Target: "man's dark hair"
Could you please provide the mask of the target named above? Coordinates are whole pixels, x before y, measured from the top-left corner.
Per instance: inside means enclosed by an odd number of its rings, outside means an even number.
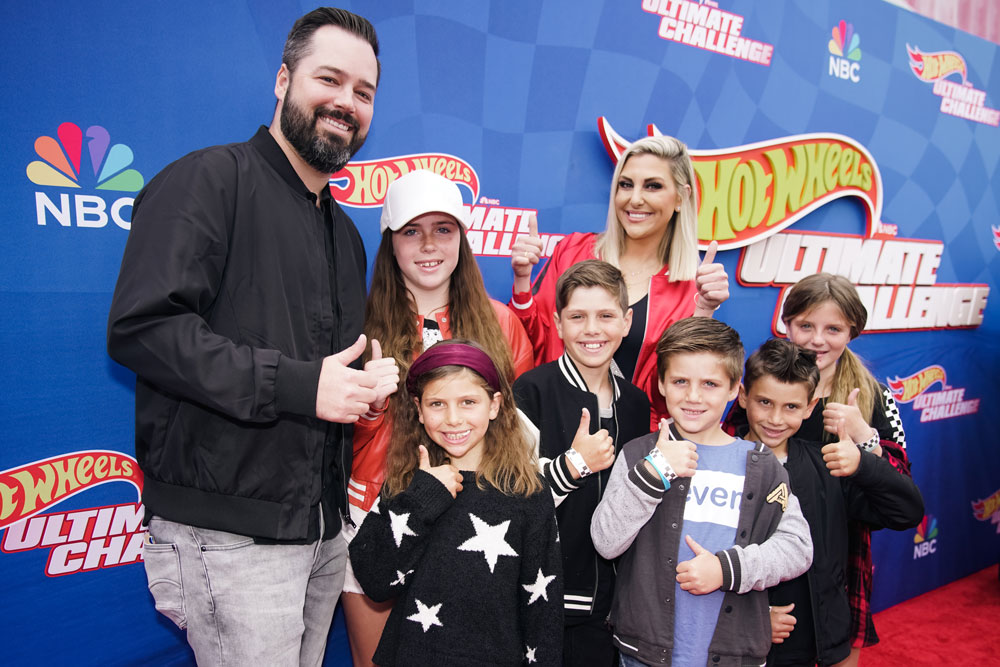
[[[800,347],[788,340],[775,338],[767,341],[747,359],[743,381],[744,387],[747,393],[759,379],[769,376],[784,384],[803,384],[807,390],[809,400],[811,400],[821,377],[816,362],[815,352]]]
[[[320,28],[327,25],[337,26],[368,42],[373,50],[378,67],[376,85],[381,73],[381,64],[378,59],[379,45],[375,29],[367,19],[344,9],[329,7],[320,7],[299,18],[292,27],[284,46],[282,61],[290,71],[294,71],[300,60],[310,53],[313,35]]]

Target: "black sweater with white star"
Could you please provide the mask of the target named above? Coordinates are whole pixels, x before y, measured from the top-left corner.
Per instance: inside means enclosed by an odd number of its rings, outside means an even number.
[[[463,489],[454,500],[442,483],[420,469],[407,489],[391,499],[382,498],[363,523],[349,548],[354,573],[367,595],[377,601],[396,598],[373,661],[383,667],[436,665],[445,667],[474,665],[560,665],[563,623],[563,590],[560,552],[552,497],[547,487],[529,497],[505,495],[490,485],[479,489],[473,472],[463,472]]]

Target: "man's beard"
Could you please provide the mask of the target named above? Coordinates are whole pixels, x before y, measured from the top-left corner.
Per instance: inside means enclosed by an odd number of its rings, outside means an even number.
[[[367,138],[367,134],[359,134],[359,122],[350,114],[334,109],[325,107],[317,108],[311,115],[293,100],[291,85],[289,86],[281,112],[280,127],[283,135],[309,166],[321,173],[332,174],[341,170],[362,146]],[[318,129],[321,116],[329,116],[352,127],[354,133],[351,142],[346,144],[341,137]]]

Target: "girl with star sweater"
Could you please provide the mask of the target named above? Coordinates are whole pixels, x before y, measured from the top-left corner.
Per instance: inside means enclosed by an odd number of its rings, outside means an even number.
[[[410,369],[399,398],[402,418],[395,422],[389,449],[386,478],[380,500],[361,526],[349,549],[358,581],[372,600],[396,599],[373,661],[383,667],[414,665],[559,665],[562,659],[563,594],[560,552],[552,496],[541,477],[517,416],[509,382],[479,346],[455,339],[437,343],[417,358]]]

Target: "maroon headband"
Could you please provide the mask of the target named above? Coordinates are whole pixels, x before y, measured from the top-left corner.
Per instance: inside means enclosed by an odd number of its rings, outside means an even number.
[[[447,343],[434,345],[419,356],[409,369],[406,380],[406,387],[411,396],[415,396],[416,384],[419,377],[430,371],[443,366],[453,365],[465,367],[475,372],[484,378],[491,390],[499,392],[500,386],[498,373],[492,360],[485,352],[478,348],[464,343]]]

